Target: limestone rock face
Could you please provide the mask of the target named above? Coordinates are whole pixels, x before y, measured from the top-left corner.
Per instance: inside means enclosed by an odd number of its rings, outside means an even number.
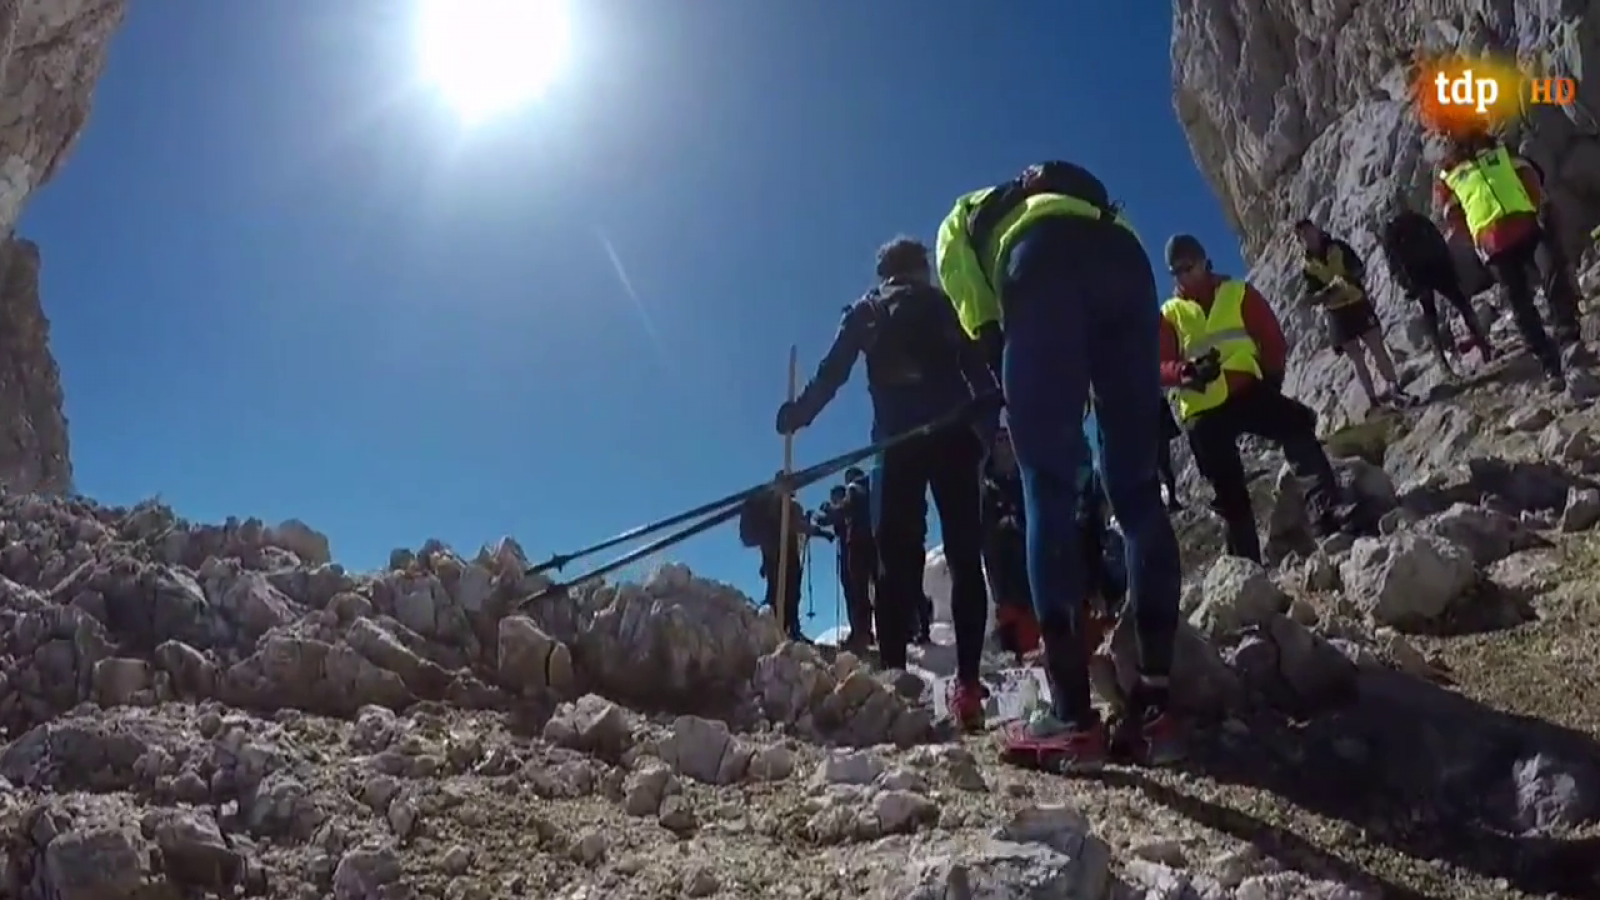
[[[94,87],[104,67],[109,41],[125,15],[125,0],[21,0],[0,5],[0,166],[0,282],[0,408],[8,411],[0,428],[0,482],[9,490],[59,492],[71,489],[72,473],[58,369],[49,349],[49,328],[38,294],[39,248],[11,234],[33,190],[51,179],[65,159],[87,121]]]
[[[1430,211],[1429,187],[1435,150],[1413,114],[1408,94],[1412,62],[1423,54],[1488,52],[1518,59],[1535,72],[1577,77],[1580,95],[1570,108],[1534,107],[1510,139],[1544,169],[1556,209],[1558,232],[1575,257],[1600,219],[1600,132],[1592,111],[1600,109],[1600,85],[1583,79],[1600,64],[1600,21],[1580,4],[1499,0],[1419,0],[1413,3],[1361,3],[1354,0],[1184,0],[1175,3],[1172,54],[1176,110],[1199,167],[1219,197],[1255,283],[1276,306],[1292,344],[1287,388],[1333,418],[1358,402],[1351,374],[1326,347],[1317,313],[1299,305],[1299,251],[1288,226],[1309,216],[1368,256],[1372,292],[1392,343],[1413,354],[1424,353],[1402,326],[1416,311],[1395,288],[1377,255],[1376,238],[1388,205],[1398,198]]]

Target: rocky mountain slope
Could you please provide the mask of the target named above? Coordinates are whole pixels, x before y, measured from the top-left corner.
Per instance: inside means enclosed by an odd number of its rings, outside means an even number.
[[[737,591],[665,565],[644,584],[592,585],[522,606],[544,583],[510,539],[465,558],[437,542],[395,553],[385,571],[356,575],[327,560],[326,542],[302,525],[191,525],[155,503],[124,510],[28,495],[0,499],[0,894],[27,900],[232,895],[280,898],[769,897],[1289,898],[1594,896],[1600,889],[1600,713],[1593,594],[1600,571],[1600,417],[1585,402],[1544,400],[1526,360],[1511,360],[1459,398],[1392,418],[1347,446],[1338,466],[1355,496],[1382,522],[1380,535],[1308,543],[1293,483],[1265,478],[1266,510],[1289,553],[1270,571],[1233,558],[1205,560],[1195,513],[1183,514],[1190,567],[1178,697],[1200,724],[1193,761],[1169,772],[1114,768],[1099,778],[1072,780],[1001,766],[987,738],[955,738],[934,719],[923,681],[874,671],[857,658],[790,643]],[[1110,646],[1127,674],[1125,635]],[[1396,479],[1354,453],[1380,457]]]
[[[987,737],[955,737],[935,718],[923,679],[878,672],[852,656],[791,643],[738,592],[668,564],[641,584],[594,584],[528,603],[545,584],[509,538],[465,556],[435,541],[395,553],[383,571],[353,574],[333,562],[326,539],[299,522],[190,524],[154,502],[127,509],[15,491],[0,496],[0,896],[31,900],[160,900],[212,896],[342,900],[685,897],[1072,900],[1600,896],[1600,611],[1592,600],[1600,583],[1600,377],[1577,372],[1566,397],[1538,393],[1528,359],[1513,357],[1452,384],[1414,364],[1430,405],[1328,433],[1343,481],[1378,527],[1373,535],[1312,540],[1295,483],[1257,453],[1257,489],[1273,567],[1218,557],[1218,527],[1196,509],[1178,514],[1187,571],[1177,696],[1198,723],[1193,760],[1166,772],[1114,767],[1098,778],[1070,780],[1000,765]],[[1421,11],[1374,4],[1291,6],[1178,3],[1174,51],[1183,117],[1265,283],[1281,287],[1292,273],[1277,223],[1311,211],[1358,240],[1370,197],[1419,189],[1422,176],[1400,108],[1377,93],[1412,42],[1494,32],[1580,60],[1588,23],[1562,21],[1554,3],[1511,11],[1424,0]],[[8,120],[7,219],[71,144],[120,4],[39,0],[4,7]],[[37,438],[0,463],[12,487],[66,485],[65,433],[48,379],[0,368]],[[13,242],[1,287],[7,339],[44,342],[33,248]],[[1549,124],[1573,228],[1588,228],[1581,141]],[[1329,409],[1340,383],[1325,359],[1301,349],[1298,387]],[[1129,676],[1127,632],[1115,633],[1096,684],[1109,702]],[[950,661],[933,647],[918,662],[937,673]]]
[[[1292,340],[1288,387],[1320,410],[1340,420],[1365,405],[1346,366],[1326,349],[1316,312],[1298,305],[1299,256],[1290,227],[1300,217],[1312,218],[1368,256],[1381,316],[1395,339],[1426,366],[1424,346],[1402,326],[1416,312],[1391,286],[1376,253],[1375,237],[1388,203],[1403,198],[1419,209],[1429,210],[1430,148],[1409,104],[1410,65],[1422,54],[1492,52],[1523,61],[1532,71],[1577,77],[1580,95],[1572,108],[1534,107],[1512,140],[1545,170],[1566,245],[1578,252],[1590,244],[1589,231],[1600,223],[1600,85],[1583,75],[1600,65],[1600,13],[1587,4],[1501,0],[1421,0],[1411,3],[1316,0],[1309,2],[1230,0],[1175,0],[1172,54],[1176,108],[1201,171],[1211,184],[1241,242],[1252,280],[1275,302]]]
[[[125,12],[125,0],[18,0],[0,6],[0,182],[0,360],[0,482],[13,490],[66,491],[72,486],[72,472],[59,373],[48,343],[49,326],[39,299],[40,254],[36,245],[13,236],[13,229],[31,193],[57,173],[87,120],[94,86],[104,66],[108,45]]]

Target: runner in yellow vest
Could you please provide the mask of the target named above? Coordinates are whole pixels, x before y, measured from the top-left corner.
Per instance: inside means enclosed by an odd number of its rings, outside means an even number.
[[[1304,286],[1307,297],[1323,308],[1330,342],[1334,353],[1347,357],[1371,408],[1392,401],[1408,406],[1415,402],[1401,386],[1393,359],[1386,345],[1381,323],[1365,288],[1365,264],[1359,254],[1346,242],[1328,234],[1310,220],[1303,219],[1294,226],[1304,252],[1302,262]],[[1377,392],[1365,358],[1369,354],[1389,387],[1382,395]]]
[[[1519,170],[1506,146],[1487,135],[1451,139],[1435,184],[1435,199],[1443,208],[1449,234],[1468,234],[1499,285],[1526,346],[1543,366],[1550,389],[1563,390],[1566,384],[1559,349],[1549,337],[1535,302],[1529,271],[1534,265],[1540,238],[1538,211],[1542,198],[1536,174],[1529,168]],[[1563,331],[1576,332],[1576,322],[1562,321]],[[1566,311],[1555,309],[1556,315],[1567,320]]]
[[[1149,260],[1139,239],[1098,178],[1076,164],[1052,162],[1029,167],[1018,179],[961,196],[939,230],[937,253],[940,277],[968,332],[985,346],[1003,384],[1011,443],[1022,483],[1030,590],[1040,625],[1053,703],[1004,731],[1006,757],[1069,771],[1091,770],[1104,761],[1107,733],[1091,701],[1083,635],[1087,606],[1082,554],[1058,549],[1078,546],[1079,468],[1090,457],[1081,421],[1091,389],[1095,395],[1102,449],[1103,483],[1115,515],[1125,530],[1128,568],[1133,574],[1128,603],[1139,634],[1140,674],[1127,717],[1119,722],[1112,741],[1146,764],[1168,764],[1183,754],[1182,730],[1168,709],[1167,679],[1178,618],[1179,564],[1177,543],[1159,495],[1156,457],[1160,438],[1156,286]]]
[[[1261,562],[1260,541],[1236,438],[1251,433],[1278,444],[1297,475],[1310,481],[1306,496],[1314,527],[1323,535],[1338,530],[1339,488],[1325,452],[1316,437],[1316,416],[1312,410],[1281,392],[1288,350],[1280,325],[1264,297],[1246,282],[1215,274],[1201,242],[1191,235],[1176,235],[1167,243],[1166,258],[1178,290],[1160,309],[1161,383],[1173,392],[1199,473],[1211,483],[1215,496],[1213,508],[1224,521],[1228,554]]]

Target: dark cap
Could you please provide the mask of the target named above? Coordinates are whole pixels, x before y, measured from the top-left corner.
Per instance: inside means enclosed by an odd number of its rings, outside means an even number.
[[[1166,260],[1169,266],[1180,261],[1198,261],[1207,259],[1207,255],[1202,243],[1195,236],[1187,234],[1177,234],[1168,239],[1165,252]]]
[[[886,279],[927,269],[929,265],[928,249],[922,242],[914,238],[902,235],[896,237],[878,249],[876,264],[877,277]]]
[[[844,472],[843,477],[848,481],[852,481],[859,480],[865,477],[864,471],[857,467],[848,467]]]

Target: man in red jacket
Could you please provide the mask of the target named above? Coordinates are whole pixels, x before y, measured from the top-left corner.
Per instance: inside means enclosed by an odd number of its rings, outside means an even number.
[[[1167,244],[1166,257],[1179,291],[1161,307],[1161,383],[1174,393],[1199,472],[1211,483],[1215,494],[1213,508],[1225,522],[1228,554],[1261,562],[1260,543],[1236,438],[1250,433],[1278,444],[1297,477],[1309,480],[1307,503],[1313,525],[1321,535],[1336,531],[1339,487],[1330,463],[1316,435],[1316,415],[1309,407],[1281,393],[1288,349],[1279,321],[1262,295],[1247,283],[1216,274],[1202,244],[1191,235],[1176,235]]]

